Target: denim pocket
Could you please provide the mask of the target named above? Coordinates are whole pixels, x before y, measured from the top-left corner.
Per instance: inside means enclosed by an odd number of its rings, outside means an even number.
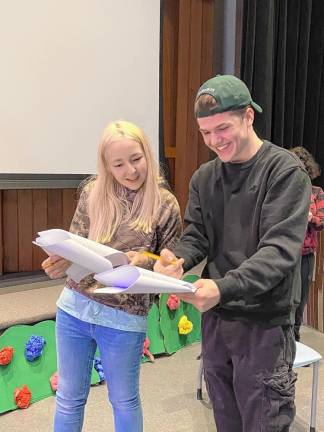
[[[261,431],[264,432],[277,432],[287,430],[294,417],[295,409],[294,405],[295,391],[295,383],[297,379],[297,375],[287,364],[279,367],[270,375],[263,377],[263,384],[264,388],[263,395],[262,408]]]

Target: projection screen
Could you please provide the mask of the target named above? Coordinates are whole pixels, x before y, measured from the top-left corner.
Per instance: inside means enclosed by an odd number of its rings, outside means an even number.
[[[59,174],[86,174],[95,172],[97,147],[103,129],[110,120],[127,119],[143,127],[158,155],[159,103],[160,0],[33,0],[27,1],[11,0],[1,2],[0,25],[0,132],[1,146],[0,173]]]

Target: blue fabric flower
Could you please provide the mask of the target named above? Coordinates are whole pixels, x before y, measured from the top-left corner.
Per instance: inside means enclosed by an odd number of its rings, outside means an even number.
[[[44,338],[40,336],[32,335],[27,342],[25,346],[25,357],[29,362],[33,361],[38,358],[42,355],[43,348],[46,342]]]
[[[99,357],[96,357],[94,361],[94,367],[96,371],[97,371],[99,376],[99,380],[100,382],[105,380],[105,377],[101,360]]]

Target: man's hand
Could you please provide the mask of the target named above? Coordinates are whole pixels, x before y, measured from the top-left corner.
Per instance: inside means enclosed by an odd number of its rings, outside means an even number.
[[[220,302],[220,294],[219,289],[217,285],[213,280],[209,279],[200,279],[193,284],[197,288],[196,292],[191,294],[181,293],[177,294],[180,299],[188,303],[192,304],[201,312],[205,312],[215,306]]]
[[[62,278],[62,277],[66,276],[66,270],[71,266],[71,262],[58,256],[54,255],[52,255],[42,262],[42,267],[47,275],[52,279]]]
[[[183,276],[183,268],[182,266],[184,262],[183,258],[178,259],[171,251],[167,249],[162,249],[159,260],[157,260],[154,266],[154,271],[159,273],[179,279]]]

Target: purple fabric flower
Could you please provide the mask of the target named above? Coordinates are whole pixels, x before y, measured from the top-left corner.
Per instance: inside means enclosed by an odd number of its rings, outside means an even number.
[[[99,380],[100,382],[105,380],[105,377],[101,360],[99,357],[96,357],[94,361],[94,367],[96,371],[97,371],[99,376]]]
[[[46,342],[44,338],[41,336],[31,335],[25,346],[25,356],[27,360],[31,362],[38,358],[42,355],[43,348]]]

